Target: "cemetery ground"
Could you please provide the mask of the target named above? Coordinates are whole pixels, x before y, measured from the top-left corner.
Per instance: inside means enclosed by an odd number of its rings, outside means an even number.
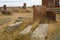
[[[24,9],[24,12],[21,8],[19,12],[13,11],[12,10],[12,15],[0,15],[0,20],[2,21],[3,19],[4,22],[1,22],[0,27],[0,40],[31,40],[33,39],[31,39],[31,36],[34,31],[38,26],[39,25],[39,21],[38,20],[33,23],[32,24],[33,18],[33,10],[31,8],[30,10],[26,12]],[[50,25],[49,26],[48,32],[46,36],[47,39],[45,40],[52,40],[50,39],[55,40],[54,38],[55,38],[57,39],[56,36],[57,37],[57,32],[59,32],[60,33],[59,29],[60,31],[60,23],[59,18],[60,20],[60,14],[57,14],[57,18],[56,16],[57,22],[50,21],[50,23],[44,23],[46,24]],[[12,27],[9,31],[8,27],[9,29],[9,25],[13,24],[19,21],[16,20],[19,18],[24,18],[18,22],[24,22],[19,26],[19,27],[12,30],[11,31]],[[19,32],[21,32],[26,28],[29,26],[33,26],[32,27],[28,28],[26,31],[28,30],[28,32],[26,34],[22,33]],[[53,33],[56,33],[55,35],[52,36],[51,36]],[[34,38],[33,40],[35,40],[37,39]],[[7,21],[5,22],[5,18]],[[30,28],[31,28],[30,32],[29,30]],[[9,22],[8,20],[9,18]],[[47,19],[46,21],[48,21]],[[54,36],[55,36],[55,37],[52,37]],[[23,20],[24,21],[22,21],[22,20]],[[40,34],[39,33],[39,35],[40,35]],[[59,40],[59,37],[58,38]]]

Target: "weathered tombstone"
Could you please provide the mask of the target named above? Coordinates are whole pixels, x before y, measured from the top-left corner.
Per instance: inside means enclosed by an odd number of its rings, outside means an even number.
[[[34,4],[32,8],[35,9],[35,5]]]
[[[2,15],[11,15],[11,11],[7,10],[7,9],[6,5],[3,5],[3,10],[1,12]]]
[[[37,20],[41,22],[41,23],[45,21],[46,11],[46,7],[44,6],[40,6],[39,8],[33,5],[33,21],[36,21]]]
[[[6,5],[5,6],[4,4],[3,9],[6,10]]]
[[[43,18],[46,14],[46,10],[47,10],[46,6],[41,6],[40,9],[40,14]]]
[[[52,7],[59,7],[59,0],[42,0],[42,4],[43,6]]]
[[[26,3],[23,4],[23,9],[26,9]]]
[[[0,13],[1,11],[1,6],[0,8]]]
[[[23,22],[17,22],[13,24],[12,24],[9,26],[8,27],[6,31],[8,31],[6,32],[12,31],[18,28]]]
[[[36,6],[33,5],[33,22],[37,20],[39,20],[39,11],[38,11]]]
[[[35,6],[33,5],[32,9],[33,7],[33,23],[35,20]]]
[[[45,22],[46,10],[47,10],[46,6],[41,6],[40,9],[40,18],[39,16],[40,20],[40,23],[44,23]]]
[[[46,13],[46,17],[49,21],[50,20],[56,21],[56,13],[55,13],[52,11],[47,11]]]

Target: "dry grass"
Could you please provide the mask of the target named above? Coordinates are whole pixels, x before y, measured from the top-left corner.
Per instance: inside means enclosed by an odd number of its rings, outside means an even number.
[[[0,35],[0,40],[29,40],[32,32],[33,32],[39,23],[39,21],[38,20],[33,23],[32,25],[33,25],[31,30],[30,33],[24,34],[26,35],[20,34],[18,33],[20,32],[30,24],[31,21],[32,23],[32,19],[33,17],[32,12],[24,12],[22,13],[11,13],[14,15],[9,16],[5,16],[1,15],[0,18],[0,19],[3,18],[7,18],[7,17],[11,18],[12,21],[8,23],[7,22],[4,26],[3,24],[1,29],[0,27],[1,30]],[[29,18],[29,20],[25,20],[21,25],[20,27],[15,30],[14,30],[11,32],[7,31],[9,32],[5,32],[5,28],[6,29],[8,25],[15,23],[13,22],[19,17],[25,17]],[[60,24],[58,23],[59,21],[56,23],[48,25],[51,27],[49,27],[48,36],[49,37],[52,33],[53,32],[57,29],[60,30]],[[60,18],[60,14],[58,18],[57,16],[58,20]],[[59,24],[59,25],[58,26],[58,24]],[[3,31],[4,31],[4,32],[3,33]]]
[[[57,24],[52,24],[50,25],[47,37],[47,40],[59,40],[60,38],[60,23],[55,23]]]
[[[8,18],[6,17],[11,18],[12,21],[9,22],[4,24],[5,25],[1,25],[0,30],[0,40],[18,40],[17,36],[18,37],[19,37],[18,34],[18,33],[28,26],[30,23],[31,21],[32,23],[32,19],[33,15],[32,17],[32,12],[23,12],[25,13],[18,12],[20,13],[16,12],[18,13],[12,12],[12,15],[8,16],[9,15],[0,15],[0,19],[6,18]],[[4,31],[7,29],[7,26],[14,23],[18,17],[25,17],[29,19],[27,21],[27,19],[22,23],[20,27],[15,30],[11,31],[13,32],[7,31],[9,32]],[[24,16],[24,14],[25,14],[25,15]]]
[[[16,38],[15,36],[15,39],[22,40],[30,40],[31,35],[32,33],[35,29],[39,23],[40,22],[36,21],[32,24],[32,27],[29,33],[25,34],[26,35],[20,34],[18,34]],[[21,28],[20,27],[20,29],[21,29]],[[24,28],[23,27],[23,29],[24,29]]]
[[[21,31],[29,25],[29,22],[28,21],[24,21],[19,28],[10,32],[11,31],[5,32],[7,31],[2,32],[2,34],[0,36],[0,40],[15,40],[16,37],[20,31]]]

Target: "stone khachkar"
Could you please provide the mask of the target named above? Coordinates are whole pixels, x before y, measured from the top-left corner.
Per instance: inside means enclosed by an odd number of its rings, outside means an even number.
[[[26,3],[23,4],[23,9],[26,9]]]
[[[52,7],[59,7],[59,0],[42,0],[42,4],[43,6]]]
[[[52,11],[47,11],[46,14],[46,19],[56,21],[56,13]]]
[[[37,9],[37,7],[35,6],[33,6],[33,21],[37,21],[35,20],[41,21],[41,22],[45,20],[46,11],[46,7],[44,6],[42,6]]]
[[[39,16],[40,20],[40,23],[45,23],[45,18],[47,9],[46,6],[42,6],[38,9],[41,9],[39,10],[40,14]]]
[[[41,22],[39,23],[44,23],[46,19],[56,21],[56,13],[52,11],[47,11],[47,10],[46,6],[40,6],[39,8],[35,6],[33,6],[33,22],[37,20]]]
[[[59,0],[55,0],[55,6],[58,7],[59,7]]]
[[[11,11],[7,10],[7,9],[6,5],[3,5],[3,10],[1,12],[2,15],[11,15]]]
[[[36,7],[33,5],[33,22],[37,20],[39,20],[39,15],[38,17],[39,13]]]
[[[6,6],[7,5],[3,5],[3,9],[6,10],[7,9]]]

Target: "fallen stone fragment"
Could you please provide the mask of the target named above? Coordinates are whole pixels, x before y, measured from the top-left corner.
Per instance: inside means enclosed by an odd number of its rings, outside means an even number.
[[[19,27],[23,22],[19,22],[12,24],[9,26],[8,27],[6,31],[11,31]]]

